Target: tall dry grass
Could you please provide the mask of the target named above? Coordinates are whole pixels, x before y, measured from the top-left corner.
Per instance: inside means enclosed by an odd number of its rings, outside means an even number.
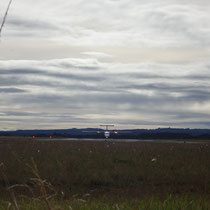
[[[79,206],[83,206],[87,205],[83,201],[93,205],[94,199],[102,205],[103,203],[119,203],[119,208],[122,208],[121,204],[125,201],[129,206],[130,200],[144,201],[147,203],[148,198],[156,198],[160,200],[154,201],[153,205],[165,200],[170,195],[172,196],[171,203],[175,203],[173,198],[180,197],[185,204],[190,198],[198,202],[192,205],[204,205],[204,200],[198,204],[200,197],[205,198],[209,198],[210,188],[210,156],[209,143],[203,144],[178,144],[172,143],[168,144],[164,143],[136,142],[122,142],[66,141],[54,142],[56,141],[47,141],[43,142],[30,139],[0,140],[0,162],[5,165],[5,173],[11,185],[16,185],[15,191],[15,195],[28,196],[37,198],[45,203],[45,207],[49,209],[48,201],[54,201],[50,196],[56,194],[56,199],[71,200],[71,206],[78,205],[75,203],[80,202]],[[1,178],[0,192],[4,193],[3,179]],[[33,195],[29,190],[17,185],[27,185],[33,191]],[[55,186],[50,188],[48,186]]]

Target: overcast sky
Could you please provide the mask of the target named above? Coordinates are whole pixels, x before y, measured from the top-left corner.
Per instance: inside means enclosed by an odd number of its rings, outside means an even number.
[[[1,34],[0,51],[0,130],[68,128],[75,127],[95,127],[103,123],[114,124],[119,128],[148,128],[169,127],[210,128],[210,8],[210,2],[206,0],[88,0],[69,1],[65,0],[13,0],[7,19]],[[0,0],[0,22],[1,23],[9,0]]]

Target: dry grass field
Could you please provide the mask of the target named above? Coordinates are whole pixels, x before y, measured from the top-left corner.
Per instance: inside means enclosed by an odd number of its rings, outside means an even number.
[[[0,209],[41,209],[143,209],[210,209],[210,143],[173,143],[139,142],[95,141],[52,141],[54,140],[44,141],[32,140],[31,138],[11,137],[0,137]]]

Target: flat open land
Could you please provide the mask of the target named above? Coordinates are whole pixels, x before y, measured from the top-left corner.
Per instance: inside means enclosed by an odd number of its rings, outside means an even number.
[[[167,143],[140,141],[133,142],[111,141],[85,141],[81,140],[67,141],[63,140],[55,141],[40,141],[36,139],[16,137],[0,137],[0,209],[56,209],[89,209],[197,209],[210,209],[210,141],[199,143],[191,143],[187,141],[182,143]]]

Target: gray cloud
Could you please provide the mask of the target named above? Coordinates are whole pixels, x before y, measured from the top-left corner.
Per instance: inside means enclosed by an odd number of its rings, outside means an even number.
[[[23,93],[27,91],[17,88],[0,88],[0,93]]]
[[[206,127],[209,117],[207,113],[210,105],[209,83],[201,77],[195,77],[195,73],[203,69],[202,74],[210,77],[209,67],[209,63],[191,63],[179,65],[175,64],[153,63],[119,64],[121,63],[102,63],[87,59],[64,59],[59,60],[34,61],[0,61],[0,82],[1,86],[0,93],[4,95],[4,101],[0,102],[2,121],[10,127],[17,127],[17,123],[21,122],[23,126],[27,126],[26,122],[32,121],[27,127],[40,126],[35,124],[41,120],[44,126],[56,127],[58,122],[60,127],[67,127],[76,124],[81,126],[85,124],[99,124],[103,121],[109,123],[110,122],[121,124],[153,126],[171,126],[196,127],[195,122],[203,122],[199,125]],[[92,67],[87,70],[82,66],[89,66],[90,63]]]
[[[0,51],[0,65],[0,93],[1,97],[0,104],[1,127],[14,128],[37,128],[68,127],[86,124],[114,123],[123,125],[160,126],[205,127],[209,126],[210,88],[209,81],[210,77],[209,46],[210,28],[209,1],[205,0],[198,1],[194,0],[154,0],[150,1],[142,0],[100,1],[94,0],[90,2],[85,0],[71,2],[62,0],[37,0],[35,5],[33,0],[22,0],[13,2],[2,36]],[[0,4],[4,8],[7,4],[7,0],[2,0]]]
[[[36,7],[32,1],[22,0],[22,3],[14,3],[11,9],[7,27],[4,33],[9,36],[28,37],[41,37],[62,42],[70,42],[76,45],[109,46],[115,46],[162,47],[209,47],[210,23],[209,9],[210,5],[206,0],[205,4],[192,1],[188,2],[184,2],[177,0],[171,1],[155,0],[149,2],[135,0],[131,2],[127,0],[121,1],[107,1],[101,2],[94,0],[90,2],[82,1],[71,3],[61,0],[57,7],[58,2],[50,0],[46,0],[44,4],[41,0],[36,0]]]
[[[28,29],[35,30],[57,30],[58,28],[54,25],[48,22],[43,20],[32,19],[31,20],[29,16],[27,19],[19,16],[15,16],[10,17],[8,22],[7,23],[11,28],[15,27],[17,31],[18,29],[22,30],[30,30]]]

